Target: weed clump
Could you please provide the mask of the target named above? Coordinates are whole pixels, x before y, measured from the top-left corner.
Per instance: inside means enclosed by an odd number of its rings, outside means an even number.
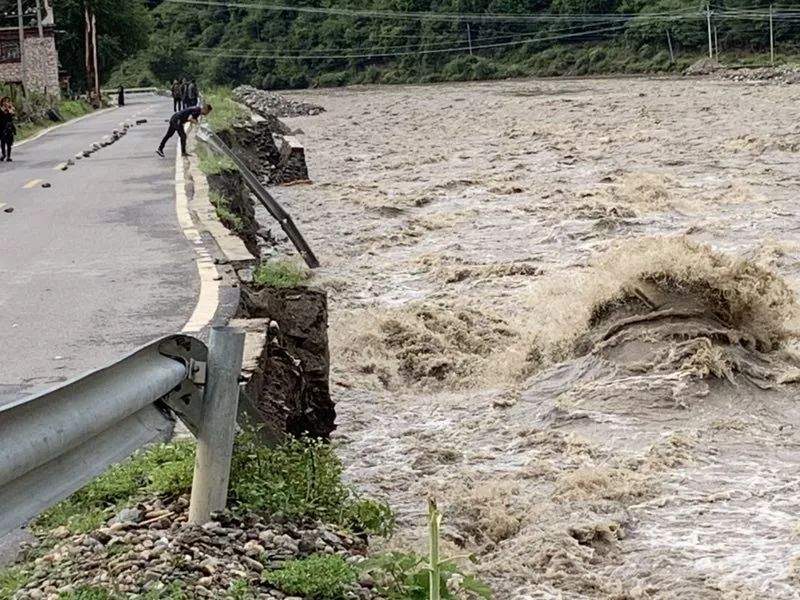
[[[318,440],[291,440],[274,447],[263,446],[255,430],[247,428],[237,438],[233,455],[228,504],[237,513],[279,514],[294,520],[317,520],[338,525],[354,532],[387,535],[393,530],[394,521],[391,509],[384,503],[361,497],[342,480],[342,464],[331,447]],[[42,515],[35,523],[35,531],[43,533],[63,525],[75,533],[85,533],[101,527],[114,512],[149,495],[173,497],[188,493],[191,489],[194,466],[195,443],[187,442],[157,445],[112,468],[64,501]]]
[[[313,555],[304,559],[288,561],[282,568],[265,574],[264,579],[288,594],[316,600],[338,600],[343,597],[348,588],[357,581],[357,573],[341,556]]]
[[[263,263],[259,266],[254,275],[254,281],[258,286],[280,288],[290,288],[299,286],[308,280],[310,276],[308,271],[296,263],[285,260],[280,260]]]

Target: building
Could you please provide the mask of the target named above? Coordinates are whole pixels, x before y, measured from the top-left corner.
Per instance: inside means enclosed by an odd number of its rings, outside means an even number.
[[[27,0],[23,3],[24,43],[20,52],[20,39],[15,0],[0,0],[0,83],[21,87],[27,92],[35,92],[47,95],[56,95],[60,94],[59,79],[58,56],[55,43],[55,31],[51,0]]]

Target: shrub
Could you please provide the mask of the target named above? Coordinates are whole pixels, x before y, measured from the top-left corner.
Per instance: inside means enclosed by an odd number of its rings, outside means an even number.
[[[301,266],[293,262],[285,260],[279,260],[260,264],[254,275],[254,280],[257,285],[268,287],[283,288],[297,287],[309,278],[309,274],[307,270]]]
[[[343,599],[348,588],[356,582],[357,576],[356,571],[339,556],[319,555],[313,555],[305,559],[288,561],[282,568],[271,572],[265,573],[264,577],[267,582],[277,587],[285,593],[315,600],[339,600]]]
[[[386,504],[360,498],[353,490],[342,481],[342,464],[330,446],[318,440],[290,440],[277,447],[266,447],[260,442],[256,431],[248,428],[237,438],[234,456],[230,488],[230,499],[234,508],[241,511],[273,514],[278,513],[292,519],[315,519],[336,524],[354,531],[388,536],[394,526],[393,514]]]

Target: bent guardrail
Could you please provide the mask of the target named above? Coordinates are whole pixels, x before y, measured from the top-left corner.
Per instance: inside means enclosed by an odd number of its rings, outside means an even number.
[[[242,175],[248,186],[268,212],[280,225],[308,266],[313,269],[319,267],[320,263],[294,223],[291,217],[283,208],[267,191],[258,179],[233,150],[216,134],[205,127],[201,127],[197,136],[203,141],[232,160]]]
[[[195,524],[207,521],[211,512],[224,509],[238,400],[238,384],[244,344],[244,333],[228,328],[214,328],[211,334],[208,348],[201,340],[185,335],[168,336],[147,345],[111,365],[70,381],[63,385],[0,407],[0,537],[17,528],[77,490],[107,469],[148,443],[170,439],[176,414],[198,438],[198,445],[190,518]]]

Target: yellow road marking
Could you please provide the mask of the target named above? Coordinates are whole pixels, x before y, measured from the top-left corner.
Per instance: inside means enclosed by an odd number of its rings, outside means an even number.
[[[39,179],[35,179],[30,181],[23,186],[24,189],[30,189],[34,187],[35,187],[43,182],[43,180]]]
[[[2,202],[0,202],[0,209],[2,209],[5,205],[6,207],[6,204]]]
[[[64,170],[64,169],[67,165],[67,163],[65,162],[61,162],[63,163],[60,163],[54,167],[54,170]]]

